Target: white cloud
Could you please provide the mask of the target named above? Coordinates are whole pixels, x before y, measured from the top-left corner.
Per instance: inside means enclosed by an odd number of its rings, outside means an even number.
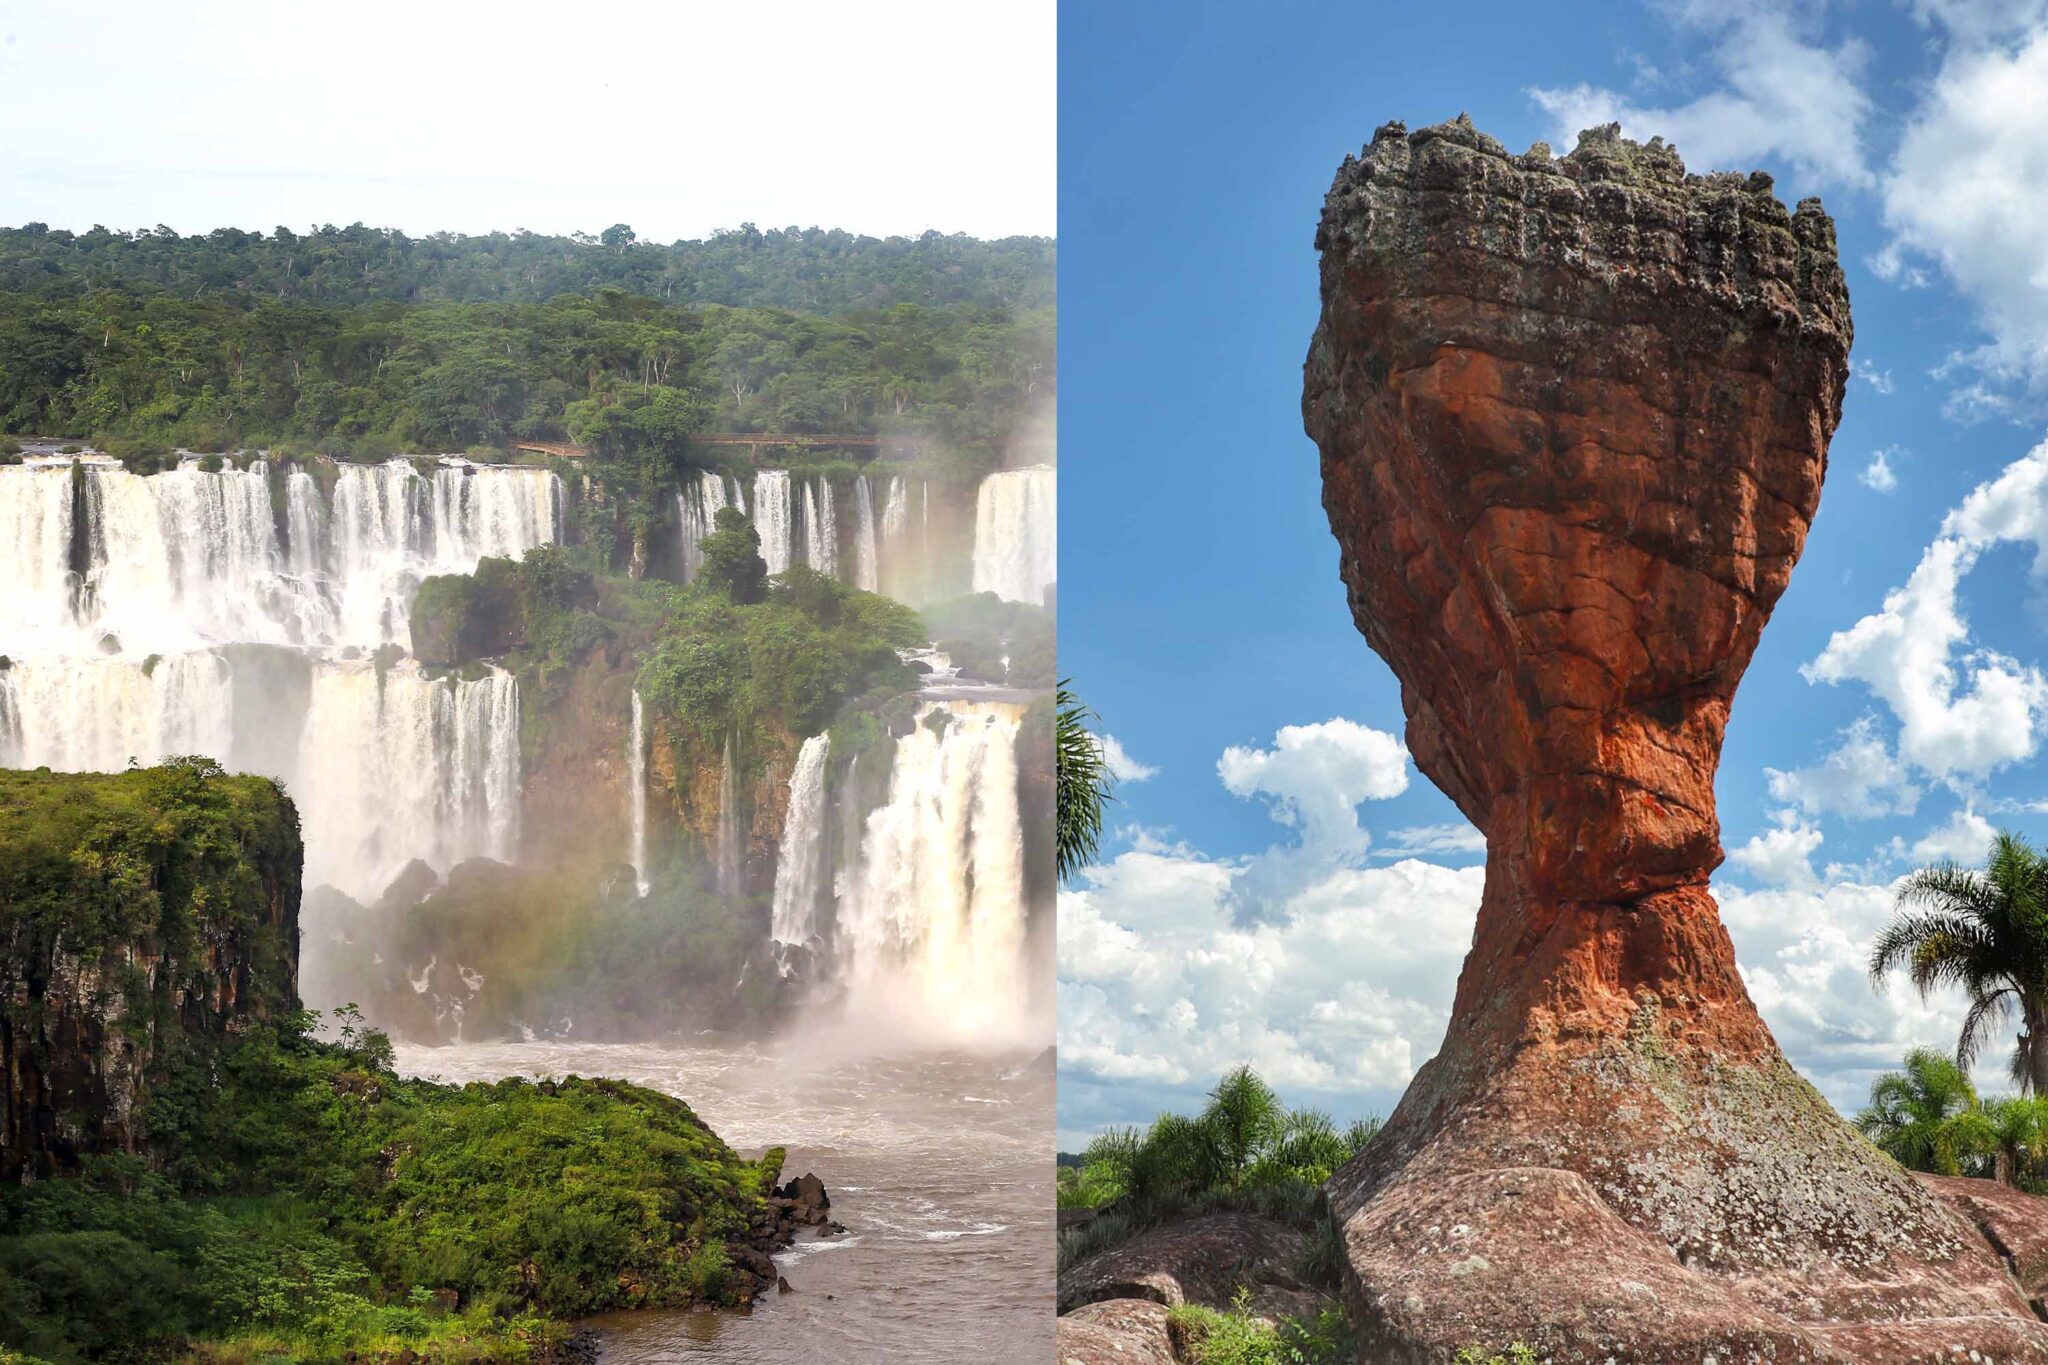
[[[1764,769],[1772,799],[1793,805],[1808,816],[1839,815],[1862,819],[1913,812],[1921,793],[1894,756],[1880,733],[1874,716],[1859,717],[1842,734],[1842,743],[1818,765],[1794,770]]]
[[[1113,735],[1105,733],[1097,737],[1097,743],[1105,768],[1118,782],[1139,783],[1156,776],[1159,768],[1136,760]]]
[[[1059,946],[1062,1066],[1097,1080],[1172,1086],[1206,1083],[1229,1067],[1248,1062],[1282,1089],[1331,1091],[1400,1087],[1440,1039],[1483,885],[1483,867],[1453,869],[1412,859],[1368,868],[1369,835],[1357,819],[1360,802],[1399,795],[1409,784],[1406,752],[1395,736],[1342,718],[1279,730],[1270,747],[1232,746],[1216,765],[1220,783],[1238,797],[1264,796],[1271,817],[1294,834],[1250,859],[1217,859],[1144,830],[1128,831],[1131,849],[1083,874],[1081,886],[1061,894]],[[1402,831],[1420,841],[1460,846],[1477,832],[1448,826]]]
[[[1486,847],[1486,835],[1469,823],[1459,822],[1434,825],[1406,827],[1391,831],[1374,853],[1375,858],[1391,858],[1447,854],[1452,855],[1484,854]]]
[[[1980,864],[1996,832],[1991,823],[1968,808],[1956,810],[1948,822],[1931,830],[1911,846],[1910,855],[1915,863],[1923,865],[1945,860],[1967,865]]]
[[[1908,8],[1917,22],[1926,27],[1938,26],[1957,46],[1972,47],[2005,40],[2048,19],[2048,0],[1909,0]]]
[[[1922,3],[1915,8],[1922,20],[1940,24],[1952,40],[1940,67],[1908,119],[1882,186],[1884,218],[1894,236],[1880,256],[1899,273],[1913,257],[1935,264],[1973,305],[1990,338],[1984,345],[1955,359],[1982,372],[1982,380],[1957,387],[1946,410],[1960,421],[2004,415],[2012,400],[1998,389],[2014,385],[2039,392],[2048,385],[2048,238],[2038,228],[2048,213],[2048,35],[2041,5]]]
[[[1867,1102],[1869,1084],[1878,1072],[1896,1069],[1911,1046],[1953,1047],[1965,1002],[1953,991],[1942,991],[1925,1001],[1899,976],[1882,992],[1874,990],[1867,971],[1870,946],[1895,909],[1895,885],[1842,882],[1824,885],[1748,891],[1717,885],[1714,889],[1751,996],[1788,1058],[1838,1107],[1850,1112]],[[1995,1090],[2002,1058],[1989,1056],[1991,1073],[1981,1080]]]
[[[1336,870],[1314,881],[1254,925],[1237,922],[1228,892],[1243,870],[1184,850],[1172,857],[1127,853],[1085,875],[1088,884],[1059,898],[1061,1064],[1101,1079],[1177,1085],[1206,1084],[1231,1066],[1249,1062],[1281,1090],[1369,1089],[1402,1086],[1441,1040],[1460,961],[1468,947],[1483,879],[1481,867],[1453,870],[1413,860],[1382,868]]]
[[[1792,887],[1810,887],[1818,884],[1810,859],[1824,840],[1817,828],[1797,818],[1793,811],[1779,812],[1776,827],[1759,834],[1729,854],[1730,861],[1746,869],[1768,885]]]
[[[1944,520],[1941,536],[1931,544],[1905,586],[1888,593],[1881,610],[1834,634],[1821,654],[1802,670],[1811,681],[1860,680],[1887,704],[1899,722],[1898,753],[1902,760],[1937,777],[1979,776],[2035,754],[2041,717],[2048,704],[2048,683],[2038,669],[1984,648],[1969,649],[1969,630],[1959,607],[1959,585],[1984,550],[2005,542],[2028,542],[2036,546],[2035,578],[2048,577],[2048,444],[2044,444],[1977,489]]]
[[[1890,369],[1880,370],[1872,361],[1860,360],[1855,363],[1854,370],[1855,377],[1864,381],[1879,395],[1890,395],[1894,390],[1895,385]]]
[[[1891,450],[1887,448],[1875,451],[1870,462],[1858,477],[1860,482],[1877,492],[1888,494],[1896,490],[1898,483],[1896,475],[1889,462]]]
[[[1637,104],[1617,92],[1582,83],[1568,88],[1536,88],[1528,93],[1551,118],[1559,146],[1572,148],[1579,130],[1610,122],[1620,122],[1625,134],[1640,141],[1659,134],[1677,146],[1691,170],[1752,169],[1758,162],[1775,160],[1812,182],[1860,187],[1872,183],[1865,143],[1873,103],[1861,86],[1869,51],[1854,38],[1830,47],[1814,40],[1785,8],[1762,0],[1686,0],[1674,12],[1680,26],[1707,42],[1709,59],[1723,86],[1682,104],[1659,107]]]
[[[1276,734],[1272,749],[1229,746],[1218,761],[1217,773],[1227,791],[1242,798],[1266,796],[1278,821],[1301,830],[1306,849],[1336,855],[1363,853],[1370,839],[1359,823],[1356,808],[1363,800],[1391,798],[1406,790],[1409,780],[1406,749],[1396,736],[1340,717],[1322,723],[1282,727]]]

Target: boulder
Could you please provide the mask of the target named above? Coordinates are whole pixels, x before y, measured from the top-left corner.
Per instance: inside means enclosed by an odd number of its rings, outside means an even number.
[[[1056,1359],[1059,1365],[1177,1365],[1168,1329],[1168,1308],[1152,1299],[1110,1299],[1086,1305],[1056,1320]]]
[[[1320,447],[1325,502],[1355,623],[1400,679],[1410,753],[1488,839],[1483,901],[1441,1052],[1420,1070],[1381,1136],[1329,1183],[1348,1247],[1347,1297],[1375,1361],[1446,1360],[1463,1346],[1524,1342],[1551,1362],[1735,1359],[1914,1360],[1936,1350],[2048,1361],[2048,1335],[1996,1255],[1947,1202],[1872,1148],[1787,1064],[1747,995],[1707,882],[1721,856],[1713,783],[1733,696],[1814,518],[1848,372],[1851,319],[1831,221],[1814,199],[1787,212],[1764,175],[1688,175],[1674,148],[1594,129],[1569,156],[1513,155],[1463,119],[1413,133],[1391,123],[1337,173],[1319,225],[1322,311],[1304,370],[1304,425]]]
[[[1219,1212],[1199,1214],[1154,1227],[1072,1264],[1058,1277],[1057,1308],[1063,1314],[1107,1300],[1147,1300],[1169,1307],[1191,1302],[1219,1309],[1229,1307],[1240,1288],[1250,1288],[1257,1310],[1269,1316],[1313,1315],[1319,1298],[1295,1272],[1305,1240],[1301,1233],[1277,1221],[1249,1213]]]

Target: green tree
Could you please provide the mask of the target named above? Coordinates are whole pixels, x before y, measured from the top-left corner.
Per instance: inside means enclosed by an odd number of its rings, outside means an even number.
[[[1882,1074],[1872,1085],[1869,1105],[1856,1116],[1857,1128],[1906,1168],[1951,1176],[1960,1174],[1965,1160],[1987,1153],[1995,1143],[1994,1130],[1979,1107],[1976,1093],[1966,1073],[1950,1058],[1928,1048],[1915,1048],[1906,1059],[1904,1071]]]
[[[2009,1069],[2023,1093],[2048,1096],[2048,862],[2017,835],[2001,832],[1994,840],[1982,872],[1944,861],[1907,877],[1898,896],[1898,911],[1873,948],[1869,970],[1880,991],[1890,970],[1903,965],[1923,997],[1940,986],[1959,986],[1971,1001],[1957,1042],[1956,1063],[1966,1072],[1987,1041],[2017,1012],[2021,1024]]]
[[[1201,1121],[1212,1135],[1222,1178],[1229,1183],[1236,1183],[1281,1140],[1288,1116],[1273,1089],[1248,1066],[1240,1066],[1226,1074],[1212,1091]]]
[[[743,605],[762,601],[766,590],[767,566],[759,552],[760,538],[750,519],[736,509],[728,507],[719,509],[714,520],[715,529],[702,539],[700,581],[723,594],[733,603]]]
[[[1990,1127],[1994,1150],[1994,1177],[2004,1183],[2015,1185],[2031,1182],[2040,1170],[2044,1147],[2048,1147],[2048,1099],[2036,1096],[2005,1096],[1983,1102],[1983,1112]]]
[[[1094,858],[1099,848],[1107,803],[1113,800],[1113,778],[1108,770],[1102,747],[1088,725],[1097,716],[1069,689],[1070,680],[1061,679],[1056,688],[1056,863],[1059,879],[1066,880]]]

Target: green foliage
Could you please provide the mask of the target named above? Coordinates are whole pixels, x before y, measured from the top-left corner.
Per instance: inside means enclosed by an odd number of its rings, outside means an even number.
[[[890,599],[848,587],[803,566],[795,566],[767,583],[764,601],[731,601],[713,580],[707,548],[706,571],[696,586],[673,593],[670,612],[637,679],[644,701],[671,722],[672,733],[690,738],[706,752],[716,751],[730,734],[746,736],[771,718],[790,734],[804,736],[823,732],[850,700],[878,691],[890,696],[915,686],[915,677],[895,652],[921,643],[925,630],[916,613]],[[707,547],[721,535],[752,536],[751,528],[727,508],[720,515],[721,530],[704,540]]]
[[[1057,685],[1055,732],[1057,785],[1055,842],[1057,874],[1065,882],[1095,857],[1099,848],[1107,804],[1113,800],[1114,779],[1109,772],[1099,740],[1088,727],[1098,717],[1071,691],[1065,678]]]
[[[1027,688],[1043,688],[1055,685],[1057,661],[1054,612],[1035,604],[1005,601],[992,593],[979,593],[923,609],[924,618],[938,648],[947,655],[965,678]]]
[[[1469,1346],[1461,1348],[1454,1360],[1454,1365],[1538,1365],[1539,1358],[1534,1350],[1523,1343],[1517,1342],[1498,1352],[1479,1346]]]
[[[736,1157],[678,1100],[616,1081],[508,1081],[455,1088],[402,1079],[381,1066],[389,1044],[344,1011],[338,1044],[315,1041],[307,1015],[222,1043],[194,1042],[145,1121],[152,1149],[175,1155],[158,1170],[124,1154],[92,1159],[76,1174],[12,1190],[0,1213],[0,1341],[57,1363],[136,1358],[163,1341],[197,1337],[205,1359],[267,1349],[292,1360],[380,1359],[405,1347],[446,1349],[451,1359],[523,1360],[531,1347],[562,1340],[560,1318],[618,1307],[721,1302],[732,1292],[726,1239],[743,1236],[766,1187],[763,1170]]]
[[[173,444],[215,451],[240,445],[305,446],[346,458],[379,458],[404,450],[503,449],[511,440],[583,438],[598,446],[597,470],[644,526],[655,514],[649,491],[673,479],[692,431],[918,432],[953,466],[982,469],[1052,393],[1053,311],[1045,306],[900,304],[836,317],[771,308],[673,304],[611,288],[528,301],[298,301],[261,290],[201,289],[188,296],[73,281],[77,288],[38,295],[0,290],[0,429],[94,433],[136,467],[152,467]]]
[[[1869,965],[1873,982],[1881,991],[1891,969],[1903,966],[1922,996],[1945,985],[1960,988],[1970,1000],[1957,1045],[1956,1062],[1967,1071],[1984,1045],[2017,1013],[2021,1024],[2009,1071],[2022,1091],[2048,1096],[2048,861],[2016,835],[2002,832],[1995,837],[1982,872],[1946,861],[1913,873],[1901,886],[1898,911],[1873,948]]]
[[[1340,1310],[1328,1306],[1313,1319],[1268,1321],[1257,1312],[1250,1290],[1240,1288],[1227,1312],[1188,1302],[1169,1311],[1169,1327],[1181,1349],[1181,1357],[1195,1365],[1343,1365],[1356,1357],[1352,1333]]]
[[[719,593],[734,605],[748,605],[761,601],[766,591],[767,566],[760,553],[760,537],[750,519],[736,508],[720,508],[714,518],[714,530],[703,538],[699,546],[702,559],[699,580],[709,590]]]
[[[75,297],[105,283],[142,295],[202,298],[233,295],[333,304],[520,301],[545,302],[561,294],[594,294],[606,288],[676,302],[841,313],[901,305],[1045,308],[1053,301],[1054,243],[1049,239],[1022,236],[986,242],[962,235],[876,238],[820,228],[760,231],[749,223],[700,241],[642,242],[622,223],[595,238],[518,232],[412,238],[396,230],[326,226],[301,234],[280,227],[268,235],[228,228],[184,237],[166,230],[69,232],[32,223],[0,232],[0,289],[51,298]]]
[[[1092,1223],[1061,1236],[1059,1255],[1062,1266],[1188,1209],[1206,1207],[1247,1209],[1322,1234],[1329,1214],[1320,1194],[1321,1185],[1379,1133],[1378,1119],[1359,1120],[1340,1132],[1327,1114],[1316,1110],[1289,1110],[1250,1067],[1240,1067],[1222,1077],[1199,1116],[1163,1114],[1145,1131],[1112,1127],[1095,1137],[1075,1164],[1060,1167],[1057,1187],[1059,1207],[1103,1210]]]
[[[1980,1099],[1966,1073],[1951,1059],[1930,1049],[1918,1048],[1908,1054],[1903,1071],[1882,1074],[1872,1085],[1870,1104],[1856,1116],[1856,1125],[1883,1150],[1907,1168],[1946,1176],[1967,1175],[1992,1178],[2033,1190],[2048,1188],[2048,1100],[2028,1095]]]

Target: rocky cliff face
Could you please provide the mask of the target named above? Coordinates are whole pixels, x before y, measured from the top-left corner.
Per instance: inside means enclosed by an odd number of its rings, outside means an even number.
[[[1550,1360],[1907,1359],[1948,1344],[2048,1357],[2048,1336],[1987,1245],[1927,1191],[1867,1146],[1785,1062],[1748,998],[1706,882],[1722,857],[1712,787],[1731,701],[1814,516],[1848,369],[1849,309],[1830,221],[1815,200],[1786,212],[1765,176],[1687,175],[1674,149],[1596,129],[1562,160],[1540,145],[1517,158],[1463,120],[1413,133],[1391,124],[1337,173],[1319,229],[1323,313],[1305,366],[1304,421],[1322,451],[1325,499],[1355,620],[1402,681],[1410,751],[1488,838],[1487,887],[1442,1052],[1420,1072],[1382,1138],[1331,1183],[1349,1246],[1351,1292],[1375,1359],[1445,1359],[1462,1344],[1523,1339]],[[1889,1345],[1869,1355],[1872,1323]]]
[[[185,764],[109,775],[0,772],[0,945],[7,992],[0,1004],[0,1181],[64,1170],[88,1153],[138,1149],[135,1114],[168,1052],[189,1040],[219,1039],[248,1021],[295,1010],[301,847],[296,810],[268,779],[227,776],[209,765]]]

